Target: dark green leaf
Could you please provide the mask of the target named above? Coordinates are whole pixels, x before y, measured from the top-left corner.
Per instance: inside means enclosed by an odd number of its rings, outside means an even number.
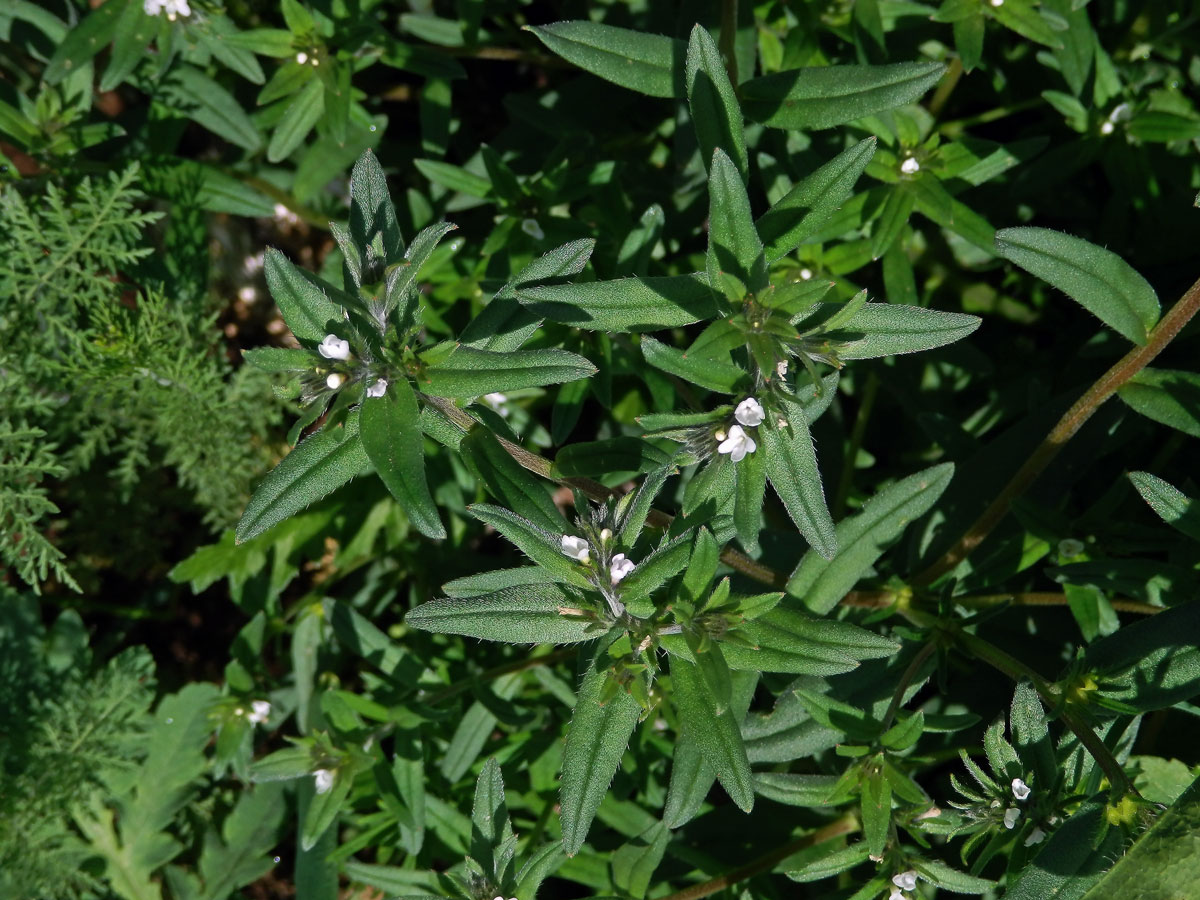
[[[598,371],[589,361],[575,353],[553,348],[536,350],[492,351],[460,346],[447,358],[426,368],[418,381],[423,392],[436,396],[455,398],[472,398],[486,394],[559,383],[589,377]]]
[[[719,702],[697,665],[675,656],[671,664],[673,695],[686,735],[700,745],[707,761],[713,768],[717,778],[736,805],[747,813],[752,809],[754,800],[753,779],[738,723],[729,707]]]
[[[291,262],[278,249],[270,248],[266,253],[264,269],[268,287],[292,333],[300,340],[318,343],[329,333],[329,329],[344,322],[342,308],[330,299],[323,283]]]
[[[1170,370],[1146,368],[1139,372],[1118,390],[1119,397],[1134,410],[1148,418],[1195,437],[1200,437],[1200,373],[1178,370]]]
[[[1131,472],[1128,476],[1143,498],[1163,520],[1195,540],[1200,540],[1200,505],[1167,482],[1147,472]]]
[[[325,103],[325,91],[323,83],[319,79],[313,78],[293,97],[273,134],[267,149],[267,158],[269,162],[275,163],[287,158],[303,141],[324,113]]]
[[[767,477],[796,526],[816,551],[827,559],[832,559],[837,552],[838,542],[833,522],[825,502],[819,469],[804,409],[799,403],[783,398],[782,403],[787,423],[783,428],[770,418],[758,429],[764,445],[760,452],[765,452]]]
[[[707,164],[712,158],[714,149],[721,148],[733,162],[744,184],[748,179],[748,163],[740,108],[726,72],[718,47],[706,30],[698,24],[692,28],[685,63],[685,80],[693,124],[696,130],[702,158]]]
[[[733,275],[753,293],[767,286],[766,264],[761,241],[755,229],[745,185],[737,169],[723,149],[717,148],[713,154],[709,175],[709,242],[706,262],[709,285],[717,286],[723,274]]]
[[[625,279],[523,288],[517,290],[518,299],[539,316],[592,330],[615,331],[651,331],[677,327],[712,317],[716,311],[713,295],[703,274]]]
[[[405,621],[411,626],[434,632],[458,634],[481,639],[520,644],[570,644],[594,639],[599,635],[588,629],[590,622],[570,613],[577,603],[553,585],[525,585],[465,599],[436,599],[417,606],[407,615]]]
[[[542,26],[527,26],[550,50],[577,66],[616,84],[651,96],[669,98],[676,96],[676,75],[684,59],[685,49],[683,42],[666,37],[585,21],[565,21]]]

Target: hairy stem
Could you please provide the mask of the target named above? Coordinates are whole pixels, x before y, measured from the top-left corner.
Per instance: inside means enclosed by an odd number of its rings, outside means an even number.
[[[1002,593],[961,597],[956,597],[953,602],[968,608],[982,608],[1001,605],[1007,603],[1018,606],[1068,606],[1068,599],[1065,593],[1047,592],[1025,592],[1023,593]],[[1164,608],[1144,602],[1124,599],[1110,599],[1110,605],[1117,611],[1151,615],[1161,612]]]
[[[660,900],[700,900],[757,875],[770,870],[786,858],[800,851],[832,839],[859,831],[860,826],[856,817],[848,815],[821,829],[792,841],[718,877],[666,896]]]
[[[1007,514],[1013,501],[1024,493],[1103,402],[1151,362],[1169,343],[1200,308],[1200,281],[1196,281],[1151,331],[1145,345],[1136,347],[1107,371],[1069,409],[982,514],[960,539],[936,561],[913,580],[915,585],[928,585],[954,569],[975,550]]]

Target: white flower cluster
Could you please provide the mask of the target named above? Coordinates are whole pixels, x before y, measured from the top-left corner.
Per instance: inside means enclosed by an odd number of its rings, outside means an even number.
[[[1020,778],[1014,778],[1011,783],[1011,789],[1014,799],[1019,802],[1027,800],[1032,793],[1032,789]],[[1010,807],[1005,812],[1003,821],[1007,829],[1012,830],[1016,825],[1021,815],[1021,810],[1015,807]],[[1039,843],[1046,838],[1046,833],[1039,827],[1034,827],[1024,842],[1024,846],[1028,847]]]
[[[144,0],[143,8],[146,15],[157,16],[164,12],[170,21],[175,21],[178,16],[190,16],[191,12],[188,0]]]
[[[563,534],[561,538],[560,546],[563,554],[581,563],[586,564],[590,562],[590,546],[587,540],[581,537]],[[634,570],[635,564],[623,553],[617,553],[612,558],[609,564],[609,575],[611,583],[614,587]],[[602,542],[611,538],[611,531],[605,529],[601,536]]]
[[[737,424],[730,427],[728,433],[718,432],[716,436],[719,443],[717,448],[718,454],[728,454],[734,463],[741,461],[747,454],[752,453],[757,449],[757,444],[743,427],[757,427],[765,418],[765,410],[755,398],[747,398],[737,405],[734,413]]]

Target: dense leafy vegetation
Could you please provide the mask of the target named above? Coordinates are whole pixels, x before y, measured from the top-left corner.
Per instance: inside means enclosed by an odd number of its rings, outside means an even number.
[[[0,621],[0,895],[18,900],[294,898],[691,898],[1178,897],[1195,892],[1200,806],[1194,748],[1200,727],[1200,487],[1193,462],[1200,431],[1195,233],[1200,184],[1200,21],[1190,3],[1143,0],[770,0],[760,3],[299,2],[264,5],[171,0],[10,1],[0,9]]]

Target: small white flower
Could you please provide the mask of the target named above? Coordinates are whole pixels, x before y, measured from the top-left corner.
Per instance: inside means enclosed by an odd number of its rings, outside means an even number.
[[[1046,836],[1044,831],[1040,827],[1035,827],[1024,842],[1024,846],[1027,847],[1035,845],[1043,841]]]
[[[502,417],[507,417],[510,411],[507,406],[507,397],[502,393],[498,392],[494,392],[483,396],[484,402]]]
[[[254,700],[251,704],[251,712],[247,718],[250,723],[255,725],[265,723],[271,714],[271,706],[270,702],[263,700]]]
[[[308,56],[306,52],[301,51],[296,54],[295,60],[297,64],[304,65],[308,60]]]
[[[900,171],[907,175],[912,175],[916,173],[920,170],[920,164],[916,158],[910,156],[904,160],[900,167]]]
[[[757,444],[743,429],[740,425],[733,425],[729,430],[728,436],[719,444],[717,449],[719,454],[729,454],[734,463],[741,461],[748,453],[752,453],[756,450]]]
[[[320,769],[313,772],[316,794],[323,794],[327,792],[332,788],[334,780],[334,772],[326,769]]]
[[[1101,125],[1099,130],[1102,135],[1111,135],[1115,129],[1115,124],[1111,121],[1106,120]]]
[[[990,0],[991,4],[995,9],[1003,5],[1004,0]]]
[[[343,374],[334,372],[329,374],[326,379],[326,385],[331,390],[338,390],[346,380],[345,376]]]
[[[622,553],[618,553],[612,558],[610,566],[610,573],[611,583],[615,586],[635,569],[635,564]]]
[[[893,889],[889,895],[888,900],[907,900],[904,894],[898,889]]]
[[[324,358],[334,360],[345,360],[349,358],[350,354],[350,346],[348,342],[339,338],[333,334],[327,334],[326,336],[318,347],[318,351]]]
[[[544,239],[545,235],[538,222],[532,218],[526,218],[522,220],[520,227],[522,231],[539,241]]]
[[[813,277],[813,273],[811,269],[807,268],[802,268],[799,273],[800,279],[805,281],[809,280]]]
[[[388,385],[387,379],[379,378],[365,390],[366,396],[370,398],[379,398],[385,396]]]
[[[238,299],[242,302],[247,304],[251,304],[255,302],[257,298],[257,291],[255,287],[251,285],[246,285],[239,288],[237,292]]]
[[[561,539],[561,549],[564,554],[582,563],[588,563],[590,559],[590,550],[588,542],[582,537],[568,535],[564,534]]]
[[[599,537],[602,544],[608,544],[612,540],[613,536],[612,530],[608,528],[605,528],[601,530]]]
[[[912,891],[916,889],[917,877],[915,870],[909,870],[893,876],[892,883],[898,888],[905,891]]]
[[[1031,789],[1021,778],[1013,778],[1011,785],[1012,793],[1016,800],[1023,801],[1028,798],[1031,793]]]
[[[765,418],[765,413],[760,403],[754,398],[747,398],[739,403],[735,410],[735,418],[741,425],[751,427],[759,425]]]
[[[777,375],[782,378],[786,377],[788,370],[788,361],[782,360],[777,363],[776,368]]]
[[[189,16],[191,12],[188,0],[144,0],[143,9],[147,15],[156,16],[165,11],[170,21],[175,21],[178,15]]]
[[[1008,808],[1005,813],[1003,821],[1006,829],[1012,830],[1015,826],[1021,814],[1020,810],[1016,808]]]
[[[293,226],[299,224],[299,217],[286,206],[280,203],[275,203],[273,209],[273,217],[279,223]]]

